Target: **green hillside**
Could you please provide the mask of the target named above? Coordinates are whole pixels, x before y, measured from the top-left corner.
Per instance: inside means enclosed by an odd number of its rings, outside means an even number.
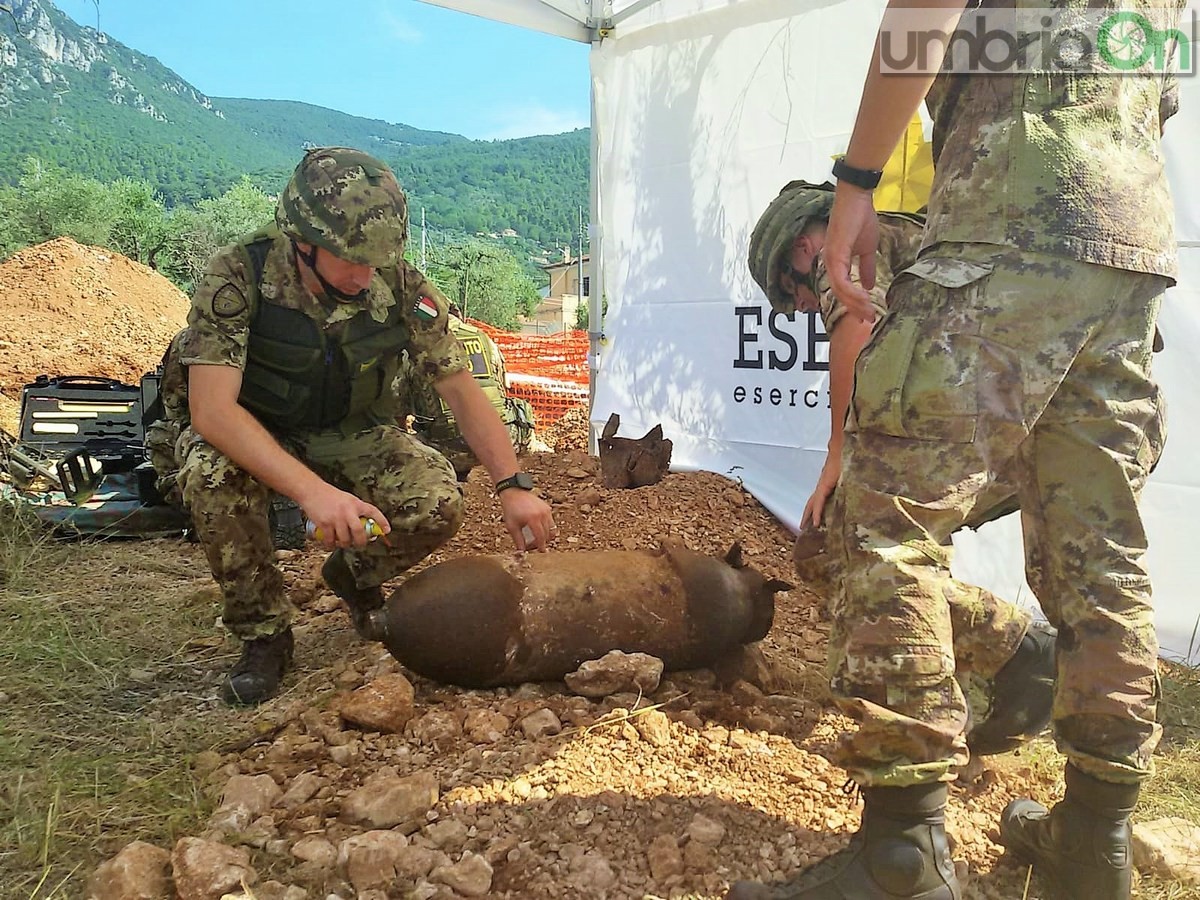
[[[457,135],[422,130],[406,125],[362,118],[296,101],[213,98],[213,104],[225,117],[228,123],[274,147],[299,149],[308,143],[323,146],[345,143],[382,156],[388,150],[403,152],[406,148],[471,143],[467,138]]]
[[[470,141],[464,137],[362,118],[294,101],[209,98],[156,59],[74,22],[47,0],[12,0],[12,15],[0,14],[0,184],[15,184],[28,157],[107,183],[123,177],[148,181],[169,207],[219,196],[246,175],[266,193],[279,191],[305,145],[360,146],[393,164],[415,208],[424,207],[431,227],[459,232],[498,234],[510,228],[523,238],[522,244],[550,248],[574,241],[578,207],[587,203],[588,131],[499,142]]]
[[[413,204],[425,206],[429,220],[439,227],[468,232],[495,232],[509,227],[544,248],[574,243],[579,206],[588,202],[589,132],[585,129],[563,134],[497,142],[469,141],[450,145],[413,148],[403,153],[383,154],[411,194]]]

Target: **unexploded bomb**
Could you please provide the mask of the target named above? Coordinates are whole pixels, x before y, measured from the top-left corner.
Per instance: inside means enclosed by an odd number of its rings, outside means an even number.
[[[789,583],[767,578],[742,562],[740,546],[735,544],[723,559],[703,555],[682,547],[665,545],[657,551],[555,552],[456,558],[424,570],[396,588],[383,608],[373,612],[369,630],[400,662],[413,671],[439,681],[472,688],[560,679],[586,661],[615,649],[647,653],[662,659],[668,670],[702,667],[736,647],[765,637],[773,621],[775,592],[791,589]]]

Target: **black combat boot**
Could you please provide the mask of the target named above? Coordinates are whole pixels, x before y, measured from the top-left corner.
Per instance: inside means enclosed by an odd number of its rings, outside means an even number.
[[[1096,779],[1067,764],[1065,771],[1066,790],[1064,799],[1049,810],[1031,799],[1019,799],[1010,803],[1001,815],[1000,841],[1016,858],[1033,865],[1035,872],[1051,887],[1053,900],[1129,900],[1132,886],[1132,857],[1130,816],[1136,804],[1140,786],[1136,784],[1117,784]]]
[[[222,698],[229,704],[254,705],[266,700],[277,692],[283,674],[291,662],[295,645],[291,629],[287,628],[273,635],[243,642],[242,655],[222,685]]]
[[[981,756],[1010,751],[1045,730],[1051,722],[1056,678],[1055,653],[1057,631],[1045,623],[1033,622],[1030,626],[1014,654],[993,679],[991,709],[987,717],[967,734],[967,743],[973,755]]]
[[[944,812],[948,791],[944,782],[900,788],[863,788],[864,807],[862,825],[847,848],[815,864],[792,881],[774,886],[740,881],[731,887],[725,900],[960,900],[961,894],[944,827]]]
[[[335,594],[346,603],[350,613],[352,623],[359,636],[367,640],[376,640],[375,630],[371,622],[370,613],[383,605],[384,599],[381,587],[363,588],[358,587],[342,550],[334,550],[327,559],[322,568],[322,577]]]

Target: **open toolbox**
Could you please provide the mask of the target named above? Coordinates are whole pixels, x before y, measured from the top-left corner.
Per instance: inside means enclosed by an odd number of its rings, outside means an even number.
[[[73,375],[54,377],[42,375],[22,389],[19,439],[20,445],[47,459],[59,459],[81,449],[100,464],[107,475],[133,470],[145,460],[141,386],[128,385],[115,380],[93,376]]]

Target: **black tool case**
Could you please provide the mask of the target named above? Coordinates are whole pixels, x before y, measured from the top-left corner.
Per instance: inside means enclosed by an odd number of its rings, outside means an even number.
[[[82,375],[52,377],[42,375],[22,389],[19,443],[51,458],[60,457],[81,448],[101,463],[106,474],[115,474],[132,470],[145,460],[141,386],[131,386],[112,379]]]

